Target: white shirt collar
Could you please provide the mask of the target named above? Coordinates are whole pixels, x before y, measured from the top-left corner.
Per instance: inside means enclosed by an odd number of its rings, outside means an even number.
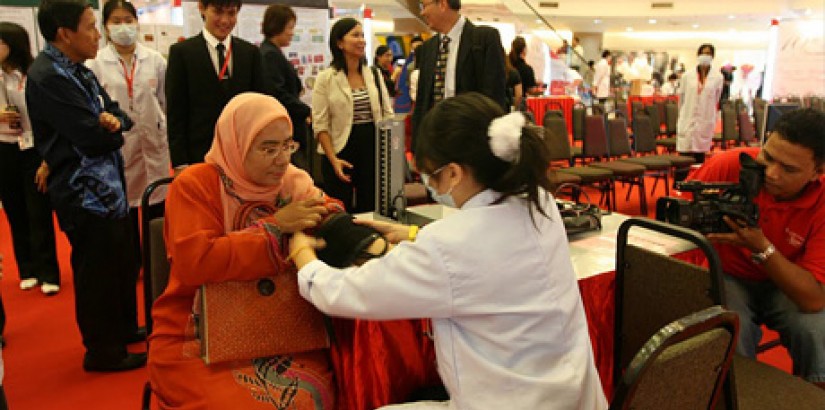
[[[231,42],[232,36],[230,33],[223,41],[219,41],[215,36],[211,34],[208,30],[204,29],[202,33],[207,43],[212,49],[216,48],[218,43],[223,43],[228,51]]]
[[[498,192],[494,191],[490,189],[486,189],[479,192],[470,198],[463,204],[461,208],[462,210],[481,207],[488,206],[498,199],[502,194]]]
[[[455,44],[458,41],[460,41],[461,34],[465,25],[466,21],[465,17],[459,14],[459,18],[452,28],[446,35],[450,38],[451,43]]]
[[[115,62],[119,61],[120,57],[114,45],[110,42],[104,50],[102,54],[102,58],[107,61],[111,61]],[[145,58],[146,54],[142,44],[137,43],[134,53],[135,57],[139,60]]]

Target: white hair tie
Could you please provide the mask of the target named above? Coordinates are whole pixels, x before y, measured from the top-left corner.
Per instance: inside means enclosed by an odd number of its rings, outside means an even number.
[[[526,123],[525,116],[519,112],[514,112],[494,119],[491,123],[488,129],[488,135],[490,139],[490,146],[492,151],[495,156],[507,162],[513,162],[518,159],[520,146],[520,140],[522,133],[522,129]]]

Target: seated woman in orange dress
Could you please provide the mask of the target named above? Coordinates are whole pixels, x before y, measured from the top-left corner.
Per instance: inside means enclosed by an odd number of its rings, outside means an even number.
[[[262,94],[245,93],[232,98],[217,121],[213,146],[205,157],[206,163],[187,167],[172,183],[167,197],[165,234],[171,269],[168,286],[153,306],[154,331],[151,336],[148,367],[152,388],[162,409],[298,409],[327,410],[335,408],[335,389],[328,349],[250,360],[206,365],[200,357],[199,345],[194,335],[192,312],[197,290],[206,283],[240,280],[252,280],[272,275],[282,269],[296,269],[287,259],[285,239],[293,232],[315,227],[328,212],[343,210],[341,203],[328,197],[316,187],[308,174],[290,164],[290,154],[297,150],[288,113],[278,101]],[[271,337],[288,337],[274,333]]]

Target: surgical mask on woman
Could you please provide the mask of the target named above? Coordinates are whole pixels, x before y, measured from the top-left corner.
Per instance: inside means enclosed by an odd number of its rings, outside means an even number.
[[[109,35],[111,40],[115,43],[122,46],[128,46],[132,45],[136,42],[138,34],[137,24],[118,24],[109,26]]]
[[[445,206],[453,208],[457,208],[456,204],[451,194],[452,188],[447,192],[443,194],[439,194],[436,190],[429,185],[430,175],[421,172],[422,181],[429,192],[431,196],[436,202]],[[434,172],[433,174],[439,173],[443,167]]]
[[[711,55],[703,54],[702,54],[698,56],[698,64],[702,66],[711,66],[713,58]]]

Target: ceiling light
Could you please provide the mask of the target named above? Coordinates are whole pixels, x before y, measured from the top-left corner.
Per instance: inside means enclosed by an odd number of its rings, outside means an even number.
[[[691,26],[695,29],[700,27],[700,25],[698,24],[694,24]]]
[[[650,24],[656,24],[657,22],[657,20],[655,19],[649,19],[648,22]]]
[[[599,24],[603,21],[600,19],[594,19],[593,22],[595,24]]]
[[[541,22],[542,24],[542,20],[540,19],[536,19],[535,22],[540,24]]]
[[[736,16],[734,15],[728,15],[728,19],[732,19],[731,20],[736,18]]]
[[[737,30],[734,28],[730,28],[728,31],[731,33],[735,33]]]
[[[626,27],[626,31],[631,32],[633,31],[633,28],[631,27]]]
[[[812,9],[809,8],[805,10],[804,15],[809,16],[813,14],[813,13]]]

